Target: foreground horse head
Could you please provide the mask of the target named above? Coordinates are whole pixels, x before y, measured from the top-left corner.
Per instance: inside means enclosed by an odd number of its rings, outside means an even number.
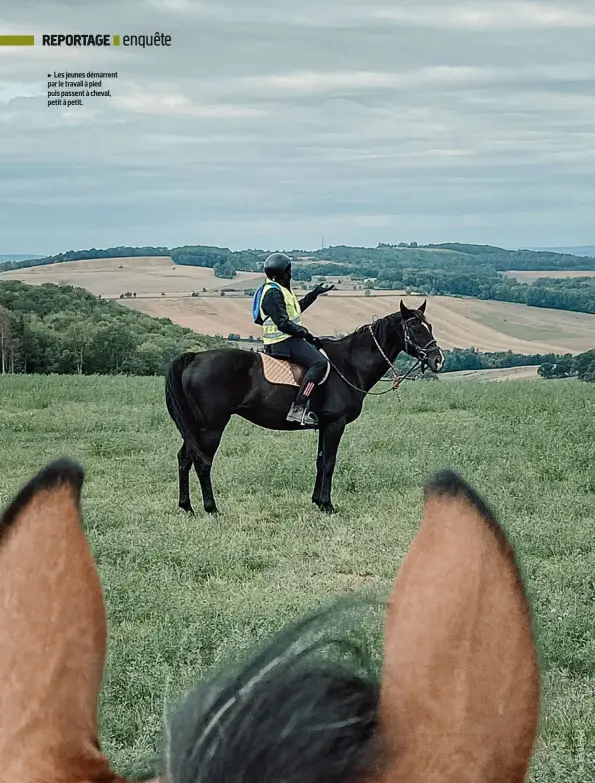
[[[251,660],[202,684],[188,696],[167,730],[169,744],[161,780],[173,783],[277,783],[281,780],[295,783],[520,783],[525,779],[537,730],[539,707],[539,674],[527,598],[511,547],[494,516],[472,489],[453,473],[440,473],[426,486],[424,518],[397,576],[386,614],[384,667],[380,684],[360,670],[319,657],[325,628],[337,642],[334,610],[325,611],[287,629]],[[79,500],[84,475],[78,465],[62,460],[47,467],[21,491],[0,520],[0,782],[9,783],[121,783],[125,780],[111,771],[98,743],[97,710],[106,646],[106,621],[100,581],[81,523]]]

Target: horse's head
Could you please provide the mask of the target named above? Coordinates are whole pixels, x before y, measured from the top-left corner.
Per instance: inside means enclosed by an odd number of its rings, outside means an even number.
[[[404,350],[411,356],[420,360],[428,365],[433,372],[437,373],[442,369],[444,362],[444,356],[434,337],[431,325],[425,317],[427,300],[417,309],[409,309],[401,299],[400,308],[402,319],[405,346]]]
[[[308,644],[300,625],[281,649],[278,642],[232,676],[225,676],[194,692],[168,730],[169,745],[163,783],[225,780],[348,783],[357,779],[370,783],[520,783],[524,780],[536,736],[539,705],[539,675],[527,598],[511,547],[497,521],[475,492],[453,473],[442,473],[426,486],[424,519],[396,578],[386,616],[384,668],[380,687],[340,675],[322,664],[298,671]],[[97,740],[96,712],[105,652],[105,615],[99,578],[81,523],[79,501],[83,472],[70,462],[51,464],[23,489],[0,520],[0,779],[50,783],[126,783],[111,771]]]

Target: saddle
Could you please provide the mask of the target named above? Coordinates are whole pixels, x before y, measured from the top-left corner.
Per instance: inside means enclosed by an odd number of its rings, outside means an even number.
[[[294,363],[289,360],[276,358],[259,350],[259,353],[262,363],[264,377],[269,383],[299,387],[301,384],[306,373],[306,369],[302,366]],[[330,370],[330,364],[321,383],[322,384],[327,380]],[[324,351],[320,351],[327,359],[328,357]]]

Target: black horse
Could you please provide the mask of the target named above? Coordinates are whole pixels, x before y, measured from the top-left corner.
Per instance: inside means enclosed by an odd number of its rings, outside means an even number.
[[[179,478],[179,508],[194,513],[190,502],[189,475],[193,463],[200,482],[205,512],[217,512],[211,481],[212,462],[230,418],[234,414],[262,427],[274,430],[301,430],[300,424],[286,422],[286,415],[298,392],[295,386],[271,383],[266,379],[259,354],[233,348],[222,348],[196,353],[184,353],[172,362],[166,381],[166,402],[168,410],[182,437],[183,444],[178,454]],[[401,300],[400,311],[377,320],[342,338],[324,338],[322,344],[331,364],[331,371],[326,381],[314,390],[311,400],[311,408],[318,416],[319,441],[316,467],[318,471],[311,501],[326,513],[334,513],[331,497],[332,480],[338,448],[346,426],[360,416],[365,396],[382,378],[402,350],[437,372],[442,368],[444,356],[433,335],[431,326],[425,317],[426,302],[417,310],[408,309]]]

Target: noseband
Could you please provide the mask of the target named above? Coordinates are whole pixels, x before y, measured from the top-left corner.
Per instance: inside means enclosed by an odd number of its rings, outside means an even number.
[[[414,352],[412,355],[422,363],[422,372],[427,362],[427,358],[431,350],[438,347],[436,339],[433,339],[423,347],[417,345],[411,336],[409,324],[410,323],[417,320],[417,316],[413,316],[402,321],[405,350],[409,353],[408,347],[412,348]]]

